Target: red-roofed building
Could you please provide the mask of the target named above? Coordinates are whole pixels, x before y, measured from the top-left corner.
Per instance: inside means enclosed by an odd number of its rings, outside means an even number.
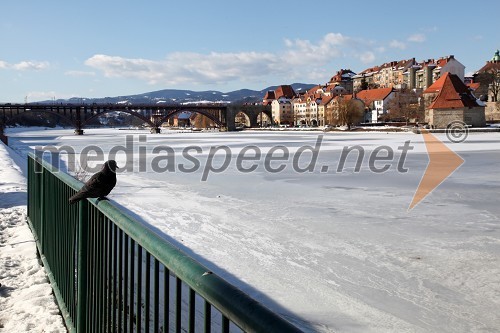
[[[271,91],[273,90],[266,92],[266,93],[263,99],[263,105],[270,105],[274,99],[275,100],[276,100],[282,97],[284,97],[290,99],[294,98],[296,94],[291,85],[280,85],[280,86],[275,89],[277,90]]]
[[[480,127],[485,125],[485,109],[484,105],[480,104],[470,90],[457,75],[448,72],[443,75],[428,88],[423,93],[424,101],[426,108],[426,122],[433,127],[444,128],[454,121],[462,121],[469,125],[476,127]]]
[[[393,88],[381,88],[379,89],[363,90],[357,93],[356,97],[364,102],[366,108],[368,112],[368,117],[364,119],[367,122],[372,122],[377,123],[381,115],[387,114],[387,104],[393,97],[395,92],[394,92]]]
[[[267,91],[263,99],[263,105],[269,105],[273,102],[272,101],[276,99],[275,96],[275,92],[273,91]]]
[[[349,69],[340,69],[330,80],[327,85],[328,85],[328,90],[330,91],[333,89],[330,87],[340,87],[344,88],[344,92],[341,93],[346,94],[352,94],[353,92],[353,78],[356,74],[352,71]]]

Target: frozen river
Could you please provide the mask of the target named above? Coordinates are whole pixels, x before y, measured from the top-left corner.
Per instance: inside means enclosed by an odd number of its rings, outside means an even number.
[[[464,143],[449,143],[444,134],[435,134],[464,159],[464,164],[412,210],[408,208],[429,161],[422,135],[407,133],[239,132],[235,133],[179,133],[171,132],[155,135],[140,130],[90,129],[82,136],[74,136],[71,129],[28,130],[8,129],[9,145],[23,156],[36,146],[53,145],[66,147],[78,156],[83,151],[92,157],[102,149],[103,158],[87,165],[100,164],[115,150],[120,171],[117,186],[108,197],[164,233],[166,237],[215,272],[307,331],[330,332],[492,332],[500,330],[500,133],[471,133]],[[349,152],[347,160],[342,158],[342,151]],[[358,160],[358,152],[365,154]]]

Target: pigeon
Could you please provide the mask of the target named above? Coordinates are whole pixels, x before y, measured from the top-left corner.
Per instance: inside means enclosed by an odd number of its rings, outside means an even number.
[[[70,204],[78,203],[77,202],[86,198],[100,198],[104,197],[109,194],[116,184],[116,170],[118,168],[115,160],[109,160],[105,162],[101,170],[92,176],[76,194],[69,199]]]

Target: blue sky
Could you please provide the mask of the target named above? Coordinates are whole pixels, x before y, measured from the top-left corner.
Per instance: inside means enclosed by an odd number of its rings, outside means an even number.
[[[0,102],[27,102],[56,98],[120,96],[165,89],[217,90],[225,92],[242,88],[261,89],[271,85],[295,83],[325,83],[339,68],[349,68],[356,72],[388,61],[415,58],[419,60],[453,55],[466,66],[466,73],[471,73],[483,66],[500,46],[498,15],[500,2],[481,0],[466,5],[455,1],[417,1],[412,5],[399,1],[327,1],[317,2],[295,1],[229,1],[223,0],[201,1],[88,1],[74,2],[58,0],[41,1],[7,0],[0,3],[1,18],[0,23]]]

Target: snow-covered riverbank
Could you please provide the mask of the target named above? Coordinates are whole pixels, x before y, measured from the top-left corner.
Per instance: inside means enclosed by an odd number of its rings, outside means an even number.
[[[0,332],[67,332],[64,324],[47,278],[37,259],[35,241],[26,222],[26,181],[19,166],[15,161],[25,163],[20,158],[6,147],[0,143],[0,285]]]

